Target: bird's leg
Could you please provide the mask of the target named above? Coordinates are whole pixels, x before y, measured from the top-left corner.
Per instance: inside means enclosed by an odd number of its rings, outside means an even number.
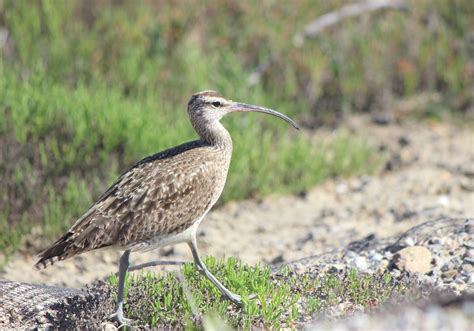
[[[128,272],[139,270],[149,267],[159,266],[172,265],[182,265],[186,263],[183,261],[163,261],[157,260],[155,261],[147,262],[142,264],[131,266],[128,268]]]
[[[129,262],[130,250],[126,250],[123,254],[120,259],[119,266],[119,270],[118,291],[116,307],[115,312],[109,317],[115,319],[119,323],[119,327],[126,325],[131,323],[132,321],[124,318],[123,313],[124,294],[125,280],[126,274],[129,266]]]
[[[197,270],[213,283],[220,291],[224,296],[226,298],[235,304],[241,306],[242,304],[241,298],[239,295],[235,294],[230,291],[216,279],[212,273],[207,269],[205,265],[200,258],[198,252],[196,242],[195,238],[190,242],[188,244],[192,252],[193,257],[196,265]]]

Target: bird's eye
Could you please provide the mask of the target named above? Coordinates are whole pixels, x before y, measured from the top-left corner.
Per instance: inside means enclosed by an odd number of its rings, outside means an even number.
[[[221,102],[217,101],[213,102],[212,101],[212,105],[215,107],[221,107],[222,106]]]

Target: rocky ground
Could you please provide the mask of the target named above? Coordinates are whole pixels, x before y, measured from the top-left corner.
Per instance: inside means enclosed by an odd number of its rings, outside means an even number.
[[[372,124],[369,118],[353,118],[346,123],[347,129],[367,139],[384,157],[383,170],[375,176],[366,176],[331,180],[299,196],[266,198],[262,201],[248,201],[229,204],[211,212],[201,226],[198,241],[202,255],[235,256],[249,263],[265,262],[277,265],[290,263],[296,270],[308,270],[308,265],[317,265],[319,270],[323,268],[354,267],[364,272],[375,272],[382,269],[390,269],[392,273],[419,272],[422,280],[448,288],[455,293],[467,293],[474,288],[474,225],[464,220],[474,215],[474,135],[471,129],[445,124],[422,125],[410,122],[380,126]],[[34,255],[16,255],[0,274],[0,279],[12,280],[40,284],[80,287],[97,280],[117,270],[118,252],[105,250],[86,254],[57,264],[53,267],[40,272],[33,271]],[[165,260],[192,260],[186,245],[178,245],[155,252],[132,255],[132,263],[140,263],[156,259]],[[313,134],[315,143],[331,137],[331,132],[322,130]],[[462,310],[472,314],[473,304]],[[415,226],[431,221],[421,227]]]
[[[301,313],[299,319],[291,327],[330,330],[398,329],[403,330],[447,330],[472,331],[474,324],[474,290],[473,255],[474,219],[440,219],[421,224],[400,235],[379,239],[372,237],[350,243],[345,247],[332,252],[304,258],[286,265],[289,271],[285,277],[276,266],[271,277],[275,279],[296,276],[298,280],[306,277],[322,279],[329,274],[347,278],[349,270],[355,268],[375,279],[388,273],[404,287],[403,293],[392,288],[388,303],[376,296],[372,298],[371,311],[365,306],[353,302],[349,296],[343,293],[335,301],[323,306],[317,313],[305,314],[308,302],[304,297],[298,300],[297,308]],[[64,329],[82,328],[93,329],[102,328],[115,330],[115,325],[107,319],[113,309],[115,289],[107,282],[97,282],[85,292],[76,289],[44,286],[5,281],[0,281],[0,297],[4,298],[0,309],[0,326]],[[148,292],[129,291],[130,309],[148,309],[147,304],[142,304]],[[165,328],[183,326],[184,321],[177,320],[176,324],[159,326]],[[229,303],[229,309],[240,315],[240,309]],[[195,321],[202,324],[202,315],[198,313]],[[298,282],[293,284],[295,292],[302,286]],[[137,329],[149,329],[146,325],[137,325]],[[379,284],[375,281],[373,286],[384,286],[384,282]],[[319,293],[324,303],[326,295]],[[136,303],[141,308],[133,308]]]

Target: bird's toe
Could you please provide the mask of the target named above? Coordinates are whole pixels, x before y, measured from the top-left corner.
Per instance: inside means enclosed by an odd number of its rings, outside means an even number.
[[[248,297],[249,300],[253,300],[257,298],[257,295],[253,293],[254,294],[250,294]]]
[[[134,326],[132,325],[136,322],[134,320],[126,318],[123,316],[123,312],[121,311],[117,311],[110,315],[109,315],[108,319],[112,320],[118,323],[118,327],[119,329],[125,326]]]

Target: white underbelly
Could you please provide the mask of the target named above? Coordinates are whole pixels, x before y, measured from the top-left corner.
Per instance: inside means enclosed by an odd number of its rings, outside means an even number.
[[[174,234],[170,234],[157,236],[142,242],[127,247],[127,249],[131,249],[133,251],[145,252],[166,246],[181,243],[186,243],[190,242],[195,238],[197,229],[207,213],[207,212],[198,220],[193,223],[194,224],[182,232]]]

